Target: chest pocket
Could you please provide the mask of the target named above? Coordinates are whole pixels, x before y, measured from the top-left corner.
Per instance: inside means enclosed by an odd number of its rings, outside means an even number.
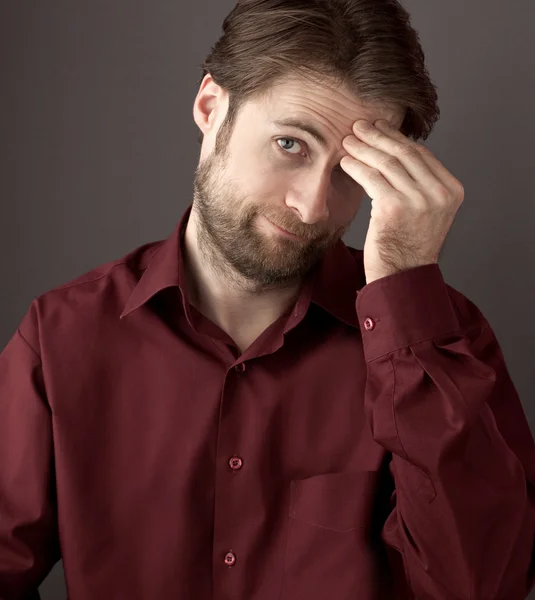
[[[351,472],[323,474],[291,482],[288,531],[281,600],[354,600],[358,598],[383,598],[382,591],[385,587],[385,555],[379,538],[380,526],[377,522],[377,510],[382,504],[379,497],[379,473],[374,471],[356,471]]]

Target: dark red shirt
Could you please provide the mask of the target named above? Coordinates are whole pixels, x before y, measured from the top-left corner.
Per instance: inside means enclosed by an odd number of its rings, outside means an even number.
[[[338,242],[306,281],[295,305],[264,331],[242,355],[228,335],[188,304],[180,245],[191,206],[167,240],[150,243],[36,298],[0,356],[0,599],[5,600],[38,599],[37,588],[57,561],[62,558],[69,600],[505,600],[524,600],[534,583],[535,497],[535,442],[494,333],[476,305],[446,283],[437,264],[418,267],[365,284],[362,252]]]

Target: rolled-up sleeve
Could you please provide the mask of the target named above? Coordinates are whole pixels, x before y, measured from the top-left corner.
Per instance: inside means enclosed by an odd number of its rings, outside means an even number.
[[[32,306],[0,355],[0,599],[5,600],[34,600],[39,598],[38,587],[60,557],[55,492],[51,410],[47,403],[38,343],[38,325]]]
[[[418,600],[525,600],[534,584],[535,500],[535,444],[518,394],[508,372],[500,346],[487,320],[472,302],[446,284],[438,264],[419,267],[373,281],[357,293],[356,306],[362,333],[367,369],[365,411],[374,439],[392,454],[390,469],[395,482],[391,512],[383,527],[382,540],[401,555],[408,585]]]

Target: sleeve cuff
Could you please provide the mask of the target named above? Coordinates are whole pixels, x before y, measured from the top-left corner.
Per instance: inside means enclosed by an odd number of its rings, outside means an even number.
[[[362,334],[366,362],[370,362],[382,355],[413,344],[458,330],[460,325],[448,293],[447,287],[438,264],[434,263],[413,268],[372,281],[357,292],[356,309]]]

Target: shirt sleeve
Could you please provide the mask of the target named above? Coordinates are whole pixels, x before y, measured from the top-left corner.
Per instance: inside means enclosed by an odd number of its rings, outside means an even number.
[[[356,307],[362,334],[367,370],[365,412],[374,439],[392,454],[390,469],[396,486],[391,501],[392,510],[383,526],[382,537],[389,550],[394,549],[401,554],[407,584],[416,598],[432,600],[525,600],[534,584],[535,496],[535,443],[517,392],[508,372],[500,346],[487,320],[472,302],[445,283],[438,263],[414,268],[373,281],[357,292]]]
[[[53,464],[51,412],[46,400],[34,311],[30,310],[0,355],[0,599],[5,600],[39,600],[38,587],[60,557],[57,524]]]

